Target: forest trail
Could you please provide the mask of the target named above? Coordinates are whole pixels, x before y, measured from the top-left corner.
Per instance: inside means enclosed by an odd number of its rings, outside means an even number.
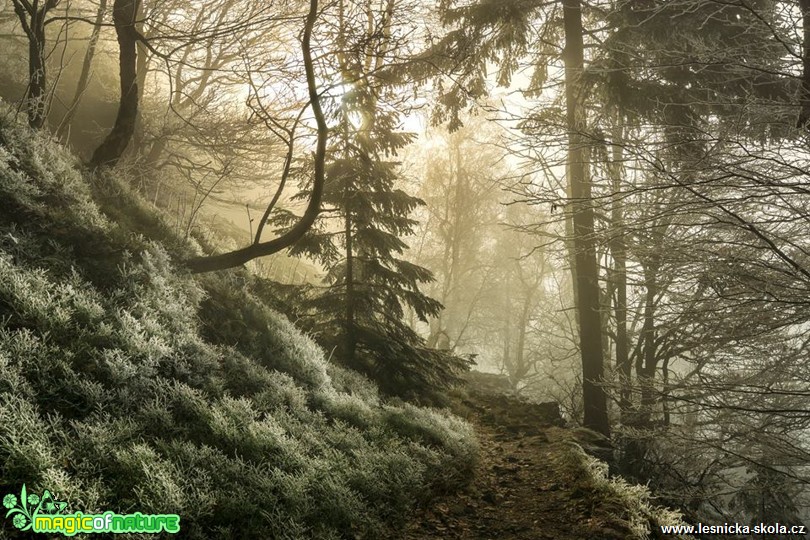
[[[448,539],[481,540],[497,539],[536,540],[548,539],[567,540],[591,538],[624,540],[633,536],[622,516],[626,513],[620,504],[591,492],[583,479],[567,474],[560,464],[561,456],[570,451],[577,432],[554,426],[553,412],[547,407],[519,402],[505,397],[481,394],[464,401],[466,416],[476,429],[481,447],[478,468],[474,481],[461,493],[444,497],[418,513],[405,535],[406,540]]]

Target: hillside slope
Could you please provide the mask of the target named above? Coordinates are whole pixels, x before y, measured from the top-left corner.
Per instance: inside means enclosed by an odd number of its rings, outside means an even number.
[[[178,270],[176,262],[200,250],[179,236],[116,175],[88,175],[65,149],[13,121],[13,110],[0,107],[0,491],[17,493],[24,482],[32,492],[48,489],[70,504],[72,510],[180,514],[182,538],[384,538],[403,524],[411,507],[431,493],[463,485],[475,465],[477,445],[467,423],[437,411],[383,402],[370,382],[326,362],[322,350],[254,295],[250,276],[240,271],[195,277]],[[0,537],[21,538],[8,519],[0,527]]]

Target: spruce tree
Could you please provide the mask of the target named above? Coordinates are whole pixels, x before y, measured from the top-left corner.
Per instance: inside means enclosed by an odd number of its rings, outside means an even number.
[[[416,222],[409,216],[423,201],[397,187],[400,164],[396,159],[398,152],[413,140],[414,135],[399,130],[400,112],[384,105],[381,97],[395,98],[392,87],[369,83],[370,77],[361,75],[365,62],[345,52],[337,56],[344,83],[344,93],[333,101],[331,113],[333,122],[327,154],[327,166],[321,213],[308,237],[291,248],[291,253],[316,259],[326,270],[323,286],[311,289],[302,302],[301,317],[323,346],[334,351],[334,359],[373,378],[386,393],[414,397],[436,396],[435,391],[457,383],[459,374],[469,368],[469,360],[446,351],[427,347],[424,339],[405,322],[406,311],[411,310],[421,322],[437,316],[442,309],[441,303],[420,292],[419,286],[434,279],[430,271],[403,258],[408,247],[402,238],[413,233]],[[289,214],[277,213],[273,222],[283,227],[295,218]],[[305,200],[310,195],[306,187],[295,196]]]

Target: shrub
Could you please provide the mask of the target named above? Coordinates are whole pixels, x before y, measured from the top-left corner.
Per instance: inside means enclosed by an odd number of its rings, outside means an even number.
[[[185,538],[384,538],[432,488],[460,484],[476,457],[471,429],[450,415],[406,405],[382,404],[375,387],[365,378],[329,364],[320,348],[256,295],[245,272],[194,277],[178,270],[172,256],[198,252],[198,247],[172,234],[159,215],[111,173],[87,180],[66,150],[10,121],[6,110],[0,109],[0,282],[0,484],[10,492],[24,483],[33,491],[50,490],[81,512],[111,511],[178,512]]]

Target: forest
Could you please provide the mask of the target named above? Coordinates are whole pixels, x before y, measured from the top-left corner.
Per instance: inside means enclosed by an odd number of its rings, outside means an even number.
[[[810,538],[810,287],[810,0],[0,0],[0,489],[5,513],[0,538],[56,537],[39,533],[129,538],[428,539],[721,538],[732,530],[751,538]],[[77,512],[109,519],[122,529],[65,529]],[[154,530],[125,521],[134,512],[169,518]]]

